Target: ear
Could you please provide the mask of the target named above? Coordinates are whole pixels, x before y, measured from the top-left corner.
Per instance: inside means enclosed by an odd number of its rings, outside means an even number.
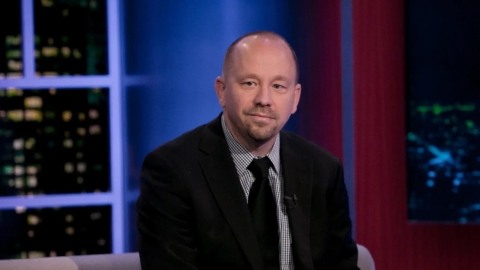
[[[301,93],[301,84],[296,84],[294,91],[294,103],[292,108],[292,112],[290,113],[294,114],[297,110],[297,108],[299,101]]]
[[[218,76],[215,81],[215,85],[214,85],[217,97],[222,108],[226,107],[225,106],[225,93],[226,87],[224,78],[220,76]]]

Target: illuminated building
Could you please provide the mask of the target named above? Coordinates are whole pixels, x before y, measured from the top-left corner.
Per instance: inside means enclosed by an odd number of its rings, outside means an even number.
[[[0,196],[95,192],[104,192],[109,190],[109,172],[108,91],[104,89],[80,89],[58,90],[54,89],[24,90],[12,88],[0,91]]]
[[[72,0],[68,1],[52,0],[34,0],[35,42],[36,74],[40,76],[79,75],[105,74],[108,72],[107,63],[107,47],[106,6],[105,1],[91,0]]]
[[[21,18],[20,13],[21,5],[21,0],[10,0],[6,1],[2,1],[0,9],[0,32],[0,79],[21,77],[23,68],[21,46],[22,48],[21,23]]]
[[[66,256],[105,253],[111,252],[111,236],[110,232],[111,216],[111,206],[97,206],[95,207],[73,207],[37,209],[27,209],[23,207],[17,207],[16,209],[0,211],[0,215],[2,222],[0,222],[0,231],[9,233],[2,236],[2,241],[0,241],[0,259],[21,258],[30,258],[52,256]]]
[[[115,1],[107,0],[34,0],[30,1],[8,0],[0,2],[0,40],[0,130],[0,259],[124,252],[124,230],[122,154],[121,150],[122,134],[119,76],[119,69],[109,67],[113,57],[119,58],[118,50],[111,54],[110,39],[107,43],[107,18],[114,21],[118,18]],[[119,43],[118,35],[109,35],[114,45]],[[118,22],[108,29],[118,34]]]

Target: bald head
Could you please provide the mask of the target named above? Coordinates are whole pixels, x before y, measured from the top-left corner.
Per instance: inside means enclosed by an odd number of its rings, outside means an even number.
[[[281,36],[273,32],[267,31],[258,31],[256,32],[249,33],[241,37],[236,40],[229,46],[225,55],[222,71],[222,76],[226,79],[229,75],[236,60],[235,56],[239,51],[250,43],[254,42],[258,42],[260,40],[264,41],[279,42],[285,44],[288,49],[291,53],[293,61],[295,65],[296,75],[295,82],[297,82],[299,77],[298,62],[296,55],[294,51],[285,39]]]

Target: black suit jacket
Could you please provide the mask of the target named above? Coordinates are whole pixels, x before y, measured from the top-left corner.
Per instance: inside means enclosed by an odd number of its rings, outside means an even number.
[[[139,237],[139,250],[142,269],[263,269],[263,263],[259,246],[256,239],[246,199],[222,129],[220,116],[211,122],[195,129],[159,147],[147,155],[144,161],[141,176],[141,190],[137,205]],[[295,206],[287,211],[292,238],[292,252],[296,269],[357,269],[357,248],[351,237],[351,223],[349,215],[347,194],[343,179],[343,169],[338,159],[319,147],[289,132],[281,131],[280,152],[284,183],[284,194],[288,196],[296,195],[298,199]]]

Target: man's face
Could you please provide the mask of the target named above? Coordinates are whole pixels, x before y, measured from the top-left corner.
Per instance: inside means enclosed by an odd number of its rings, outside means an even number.
[[[238,44],[233,53],[233,62],[223,78],[217,78],[216,85],[217,94],[224,112],[224,116],[230,131],[240,143],[250,145],[258,145],[273,139],[283,127],[291,115],[296,111],[301,89],[300,85],[296,83],[296,66],[290,49],[282,40],[255,36],[246,38]]]

